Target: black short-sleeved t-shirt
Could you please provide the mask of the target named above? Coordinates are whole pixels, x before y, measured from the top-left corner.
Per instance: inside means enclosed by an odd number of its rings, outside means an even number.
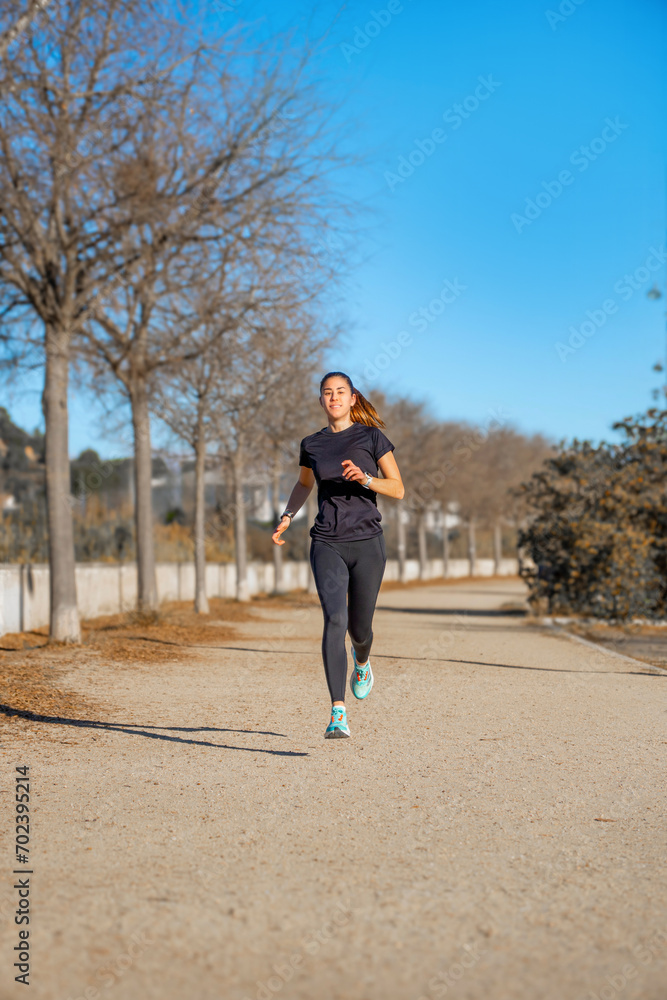
[[[369,538],[382,533],[381,514],[378,510],[375,491],[363,486],[361,482],[346,480],[343,476],[343,460],[350,459],[363,471],[377,478],[379,458],[395,448],[379,428],[355,422],[349,427],[337,432],[332,431],[328,426],[301,440],[299,464],[313,470],[318,487],[318,513],[310,530],[310,537],[349,541]]]

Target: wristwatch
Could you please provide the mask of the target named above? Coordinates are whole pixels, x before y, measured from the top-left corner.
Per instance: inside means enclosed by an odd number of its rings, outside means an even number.
[[[373,478],[374,477],[366,472],[363,474],[367,477],[364,483],[361,484],[366,488],[369,488],[369,484],[372,480]]]
[[[281,520],[284,516],[288,516],[290,519],[290,524],[294,516],[294,512],[290,511],[289,509],[285,509],[281,515],[280,516]]]

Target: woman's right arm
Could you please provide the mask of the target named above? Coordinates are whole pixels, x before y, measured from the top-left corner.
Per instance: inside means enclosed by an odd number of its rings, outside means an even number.
[[[303,505],[311,492],[315,481],[315,477],[312,469],[301,465],[299,479],[295,485],[291,493],[286,506],[286,508],[296,514]],[[283,516],[272,536],[273,542],[280,545],[285,544],[285,540],[279,537],[291,525],[291,519],[287,516]]]

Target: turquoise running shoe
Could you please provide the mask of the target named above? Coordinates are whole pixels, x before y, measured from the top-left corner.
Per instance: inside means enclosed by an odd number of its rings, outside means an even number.
[[[346,711],[345,707],[338,706],[332,707],[331,721],[324,734],[325,738],[341,738],[350,737],[350,731],[347,722]]]
[[[352,692],[357,699],[363,699],[367,697],[372,688],[374,679],[371,667],[370,659],[364,666],[360,668],[357,663],[355,651],[353,647],[352,651],[353,655],[354,669],[351,678],[351,688]]]

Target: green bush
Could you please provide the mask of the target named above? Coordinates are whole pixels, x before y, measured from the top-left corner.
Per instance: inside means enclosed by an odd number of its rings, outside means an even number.
[[[638,418],[627,418],[612,425],[625,436],[620,444],[603,443],[597,447],[576,440],[551,459],[517,491],[526,506],[526,522],[519,534],[519,546],[532,560],[533,565],[522,564],[521,573],[529,587],[531,604],[554,614],[579,614],[602,618],[667,617],[667,411],[651,409]]]

